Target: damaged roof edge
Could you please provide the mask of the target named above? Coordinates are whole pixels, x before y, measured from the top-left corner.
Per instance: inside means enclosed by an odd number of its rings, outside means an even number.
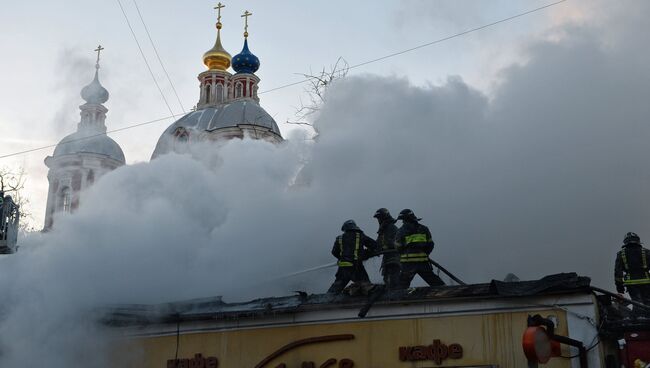
[[[365,296],[350,296],[342,294],[307,294],[302,292],[297,295],[291,296],[263,298],[241,303],[225,303],[220,297],[199,299],[152,305],[137,304],[108,306],[100,310],[101,322],[109,326],[137,326],[184,321],[213,320],[222,320],[262,316],[262,315],[342,308],[358,308],[364,306],[369,298]],[[562,273],[548,276],[538,280],[509,282],[493,280],[489,283],[453,286],[425,287],[387,292],[377,300],[376,304],[405,304],[440,301],[506,298],[582,292],[591,294],[590,279],[573,273]]]

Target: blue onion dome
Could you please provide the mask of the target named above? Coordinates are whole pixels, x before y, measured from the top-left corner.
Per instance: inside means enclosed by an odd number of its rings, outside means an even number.
[[[244,45],[242,50],[239,54],[235,55],[232,59],[232,68],[238,73],[248,73],[253,74],[258,70],[260,66],[260,62],[258,57],[251,53],[248,47],[247,39],[245,39]]]

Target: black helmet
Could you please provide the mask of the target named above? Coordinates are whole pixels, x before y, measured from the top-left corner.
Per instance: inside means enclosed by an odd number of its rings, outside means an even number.
[[[384,208],[379,208],[372,217],[380,219],[385,218],[392,218],[392,217],[388,209]]]
[[[360,231],[360,228],[359,228],[354,220],[348,220],[344,222],[341,228],[342,231]]]
[[[397,219],[397,220],[408,221],[420,221],[421,219],[422,218],[417,218],[413,211],[410,209],[405,209],[400,212],[400,213]]]
[[[640,238],[636,233],[632,232],[628,232],[625,237],[623,243],[624,245],[631,244],[641,244],[640,242]]]

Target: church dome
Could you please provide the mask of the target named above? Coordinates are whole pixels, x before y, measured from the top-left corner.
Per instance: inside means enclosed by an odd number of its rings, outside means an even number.
[[[211,49],[204,53],[203,57],[203,61],[207,68],[211,70],[226,70],[231,65],[231,61],[232,57],[223,47],[221,42],[220,35],[221,24],[219,21],[217,24],[217,38],[215,44]]]
[[[103,155],[125,164],[125,157],[123,152],[119,145],[111,138],[104,134],[94,134],[82,130],[69,135],[62,139],[56,147],[53,154],[55,158],[61,156],[82,153],[87,153]]]
[[[241,99],[229,103],[216,106],[212,106],[188,113],[172,124],[166,129],[159,139],[152,157],[156,157],[162,154],[173,151],[173,142],[174,136],[179,130],[188,131],[191,137],[194,132],[202,133],[204,132],[211,133],[216,133],[222,130],[244,126],[248,126],[261,131],[267,132],[281,140],[283,140],[278,126],[274,119],[254,100],[250,99]]]
[[[260,62],[258,57],[251,53],[248,46],[247,39],[245,39],[244,44],[242,51],[238,54],[232,59],[232,66],[234,70],[238,73],[248,73],[253,74],[258,70],[260,66]]]
[[[98,77],[98,67],[97,65],[94,78],[92,82],[81,90],[81,96],[87,103],[94,104],[102,104],[108,101],[109,97],[109,93],[100,83]]]

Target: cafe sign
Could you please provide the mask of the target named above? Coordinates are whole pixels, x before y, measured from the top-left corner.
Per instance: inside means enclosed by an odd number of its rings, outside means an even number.
[[[167,368],[218,368],[218,359],[215,357],[203,357],[201,353],[196,353],[194,358],[186,359],[171,359],[167,360]]]
[[[448,345],[441,343],[441,341],[436,339],[437,340],[433,340],[432,344],[427,346],[422,345],[416,346],[409,346],[399,347],[399,357],[400,361],[418,361],[429,360],[433,361],[438,365],[442,364],[443,361],[447,359],[461,359],[463,355],[463,347],[459,344],[455,343]]]

